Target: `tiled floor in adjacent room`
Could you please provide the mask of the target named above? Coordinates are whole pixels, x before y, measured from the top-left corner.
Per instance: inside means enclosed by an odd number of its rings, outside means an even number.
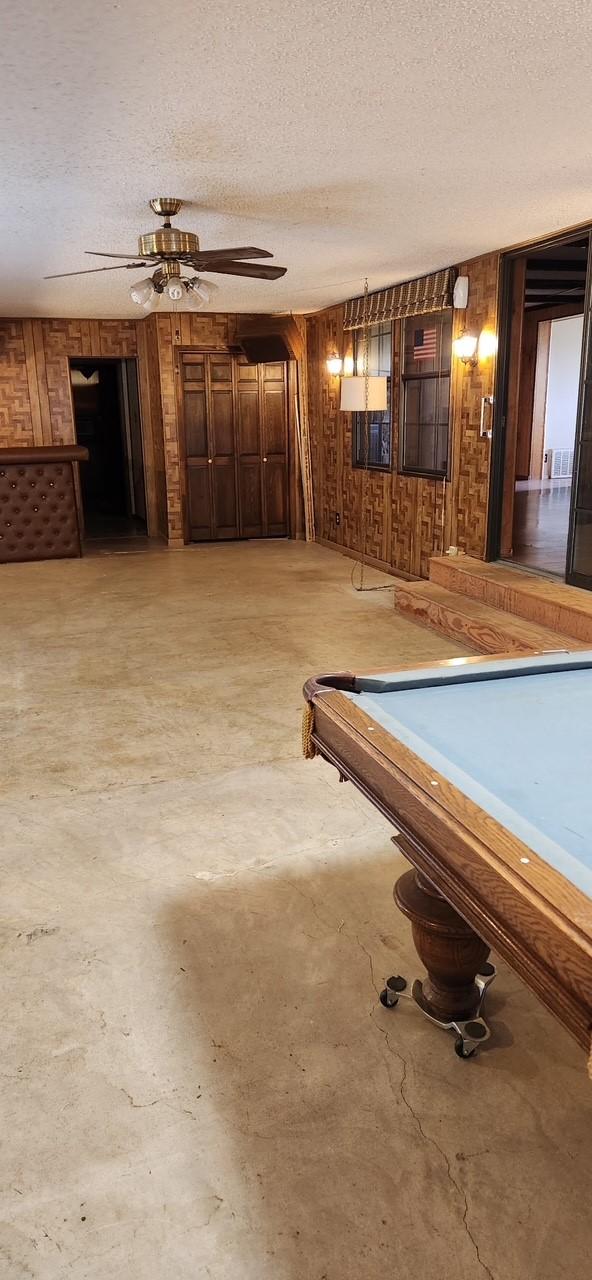
[[[3,818],[3,1222],[0,1231],[0,1273],[8,1280],[381,1280],[571,1280],[588,1274],[592,1249],[592,1090],[581,1051],[503,965],[490,1001],[494,1038],[476,1061],[460,1062],[449,1039],[406,1004],[387,1012],[376,997],[385,975],[417,971],[409,928],[392,903],[392,885],[403,864],[378,813],[325,764],[300,759],[301,685],[312,672],[452,656],[458,646],[395,615],[390,591],[360,595],[350,589],[350,561],[321,548],[272,541],[2,568]]]

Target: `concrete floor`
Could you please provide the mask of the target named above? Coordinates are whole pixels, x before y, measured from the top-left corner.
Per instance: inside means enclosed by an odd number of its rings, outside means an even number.
[[[408,926],[391,903],[392,884],[402,867],[383,820],[323,762],[300,759],[301,683],[317,670],[453,655],[459,647],[394,615],[389,592],[359,596],[349,588],[350,562],[330,551],[273,541],[2,568],[4,899],[8,906],[3,933],[3,1218],[0,1245],[7,1280],[410,1280],[568,1280],[588,1274],[592,1247],[592,1091],[581,1052],[513,975],[503,966],[489,1004],[495,1037],[477,1061],[460,1062],[449,1039],[406,1004],[387,1012],[376,995],[389,972],[417,972]]]

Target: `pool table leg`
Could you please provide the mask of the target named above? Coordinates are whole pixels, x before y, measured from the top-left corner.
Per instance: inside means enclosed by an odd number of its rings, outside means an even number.
[[[432,884],[416,870],[409,870],[398,879],[394,888],[394,898],[401,911],[410,919],[416,950],[427,971],[427,978],[420,984],[421,990],[414,997],[420,1008],[437,1022],[447,1025],[473,1018],[478,1015],[483,997],[483,987],[475,983],[476,976],[486,971],[489,948]]]

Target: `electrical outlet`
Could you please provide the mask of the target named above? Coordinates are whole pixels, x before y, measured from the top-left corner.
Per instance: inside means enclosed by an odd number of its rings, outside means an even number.
[[[335,516],[335,522],[336,526],[340,526],[340,513],[336,511]]]

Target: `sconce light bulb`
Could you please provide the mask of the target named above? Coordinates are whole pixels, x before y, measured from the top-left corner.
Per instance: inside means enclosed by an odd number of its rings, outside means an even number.
[[[476,336],[469,333],[464,333],[454,340],[453,346],[454,354],[458,358],[464,363],[472,363],[476,362],[476,356],[478,340]]]
[[[327,360],[327,368],[330,374],[334,376],[339,376],[342,370],[343,364],[342,358],[334,351]]]

